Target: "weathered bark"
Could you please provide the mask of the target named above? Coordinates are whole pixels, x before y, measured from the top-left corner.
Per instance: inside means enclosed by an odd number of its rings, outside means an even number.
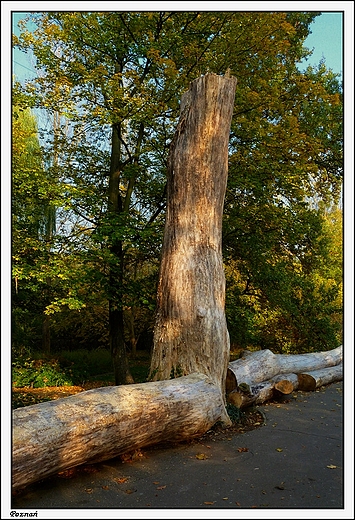
[[[321,386],[340,381],[343,379],[343,362],[335,366],[328,367],[317,370],[311,371],[306,373],[298,374],[299,390],[308,391],[313,391]]]
[[[343,358],[343,347],[340,346],[332,350],[320,352],[295,355],[278,355],[278,362],[280,369],[280,373],[292,372],[296,373],[319,370],[318,369],[335,366],[341,363]]]
[[[221,418],[224,412],[224,405],[219,389],[205,375],[196,373],[174,380],[113,387],[106,387],[87,391],[73,396],[14,410],[13,415],[13,490],[17,489],[63,470],[85,463],[104,461],[135,449],[167,441],[181,441],[203,434]]]
[[[226,382],[227,394],[242,383],[250,384],[254,384],[266,381],[271,379],[278,374],[293,373],[303,373],[337,365],[342,362],[342,346],[330,351],[292,355],[274,354],[269,350],[263,350],[254,352],[235,361],[229,363]]]
[[[169,153],[167,193],[167,209],[157,301],[157,310],[150,375],[153,381],[198,372],[208,375],[224,395],[225,381],[229,356],[229,338],[225,315],[225,281],[221,250],[222,218],[228,168],[228,143],[235,95],[236,79],[209,74],[191,82],[189,91],[182,96],[180,119]]]
[[[321,386],[342,380],[343,375],[342,354],[342,346],[331,351],[298,355],[276,355],[267,350],[254,352],[244,356],[240,359],[230,363],[226,381],[227,401],[239,408],[260,404],[268,400],[277,398],[284,394],[289,395],[293,390],[312,391]],[[285,374],[287,369],[293,372]],[[308,370],[312,366],[315,370]]]

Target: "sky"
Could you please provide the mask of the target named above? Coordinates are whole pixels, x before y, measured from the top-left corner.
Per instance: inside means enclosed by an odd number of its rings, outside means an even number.
[[[311,33],[305,41],[304,45],[311,50],[313,49],[313,53],[306,64],[317,65],[324,58],[326,66],[331,69],[336,73],[343,73],[343,13],[339,12],[322,12],[310,26]]]

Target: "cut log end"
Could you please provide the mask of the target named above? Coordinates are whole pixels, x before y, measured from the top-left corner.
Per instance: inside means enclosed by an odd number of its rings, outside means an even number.
[[[291,381],[289,381],[285,379],[275,383],[275,389],[282,394],[287,395],[291,394],[294,389],[294,386]]]
[[[314,378],[310,375],[306,374],[298,374],[298,379],[299,385],[298,389],[302,391],[315,391],[316,387],[316,382]]]

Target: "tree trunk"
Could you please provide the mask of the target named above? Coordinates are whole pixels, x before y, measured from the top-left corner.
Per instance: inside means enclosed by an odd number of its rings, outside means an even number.
[[[127,452],[164,441],[180,441],[192,438],[203,434],[221,418],[224,412],[224,404],[219,390],[205,375],[196,373],[174,380],[113,387],[106,387],[90,390],[73,396],[13,410],[13,490],[17,489],[66,469],[82,464],[107,460]]]
[[[151,380],[161,380],[197,372],[205,373],[216,385],[224,396],[226,372],[229,358],[229,338],[225,316],[225,281],[221,250],[222,217],[228,170],[228,145],[237,79],[208,74],[192,82],[189,91],[182,96],[180,118],[170,150],[168,165],[167,200],[167,210],[157,300],[157,311],[150,374]]]
[[[49,354],[51,349],[51,344],[50,323],[50,316],[46,314],[44,314],[42,324],[42,350],[45,354]]]
[[[127,317],[129,333],[129,342],[131,349],[131,355],[132,359],[136,359],[138,337],[136,337],[135,330],[135,324],[134,309],[131,307],[129,307],[126,312],[127,313]]]
[[[122,240],[114,236],[110,248],[110,250],[115,260],[110,266],[109,284],[110,286],[109,309],[109,333],[110,347],[116,385],[126,384],[134,382],[129,370],[124,337],[123,298],[123,253]],[[108,211],[114,223],[118,215],[121,215],[123,211],[119,185],[120,181],[121,168],[120,133],[121,130],[119,125],[113,125],[112,130],[112,139],[108,202]]]
[[[271,379],[278,374],[293,373],[303,373],[337,365],[342,362],[342,346],[330,351],[292,355],[274,354],[269,350],[263,350],[254,352],[235,361],[229,363],[226,384],[226,391],[229,393],[242,383],[251,384],[260,383]]]

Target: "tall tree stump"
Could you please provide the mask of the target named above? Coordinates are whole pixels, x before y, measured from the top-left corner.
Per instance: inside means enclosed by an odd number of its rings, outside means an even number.
[[[167,208],[160,274],[157,297],[157,310],[150,375],[151,380],[162,380],[198,372],[206,374],[224,394],[226,373],[229,359],[230,346],[225,314],[225,280],[221,249],[222,235],[222,218],[228,171],[228,146],[237,79],[208,74],[191,82],[189,91],[182,96],[180,118],[170,150],[168,166]]]

